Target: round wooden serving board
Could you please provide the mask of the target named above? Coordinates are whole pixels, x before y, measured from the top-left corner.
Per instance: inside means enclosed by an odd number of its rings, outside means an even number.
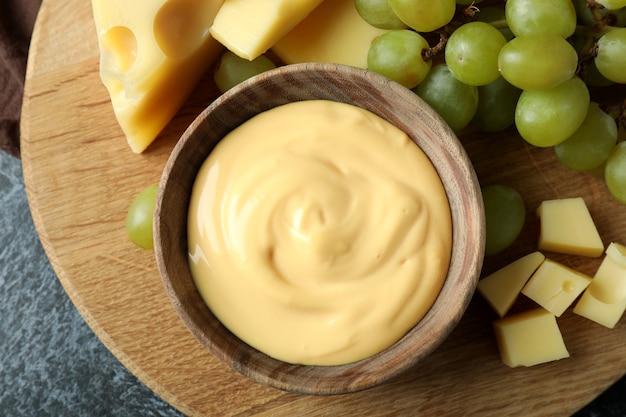
[[[501,364],[490,322],[497,317],[477,294],[460,324],[438,351],[396,380],[374,389],[346,395],[325,397],[301,396],[268,388],[240,376],[207,353],[179,320],[169,302],[158,275],[153,253],[133,246],[125,236],[124,219],[131,200],[143,187],[157,182],[170,151],[182,131],[217,94],[209,79],[203,81],[194,95],[148,151],[141,155],[132,154],[114,117],[106,90],[99,80],[97,42],[89,0],[44,0],[33,36],[24,99],[21,146],[26,187],[34,221],[47,254],[64,288],[89,325],[118,359],[153,390],[184,413],[195,416],[394,415],[488,415],[564,416],[573,413],[600,393],[626,372],[626,320],[610,330],[567,311],[558,321],[572,358],[530,368],[511,369]],[[559,167],[551,150],[528,147],[514,132],[482,136],[469,130],[460,136],[474,164],[482,184],[501,183],[511,185],[521,193],[527,204],[527,224],[519,241],[504,254],[486,259],[483,272],[487,273],[536,249],[538,223],[533,212],[543,199],[583,196],[606,244],[616,240],[626,244],[626,207],[613,200],[600,180]],[[552,258],[592,275],[600,260],[547,254]]]

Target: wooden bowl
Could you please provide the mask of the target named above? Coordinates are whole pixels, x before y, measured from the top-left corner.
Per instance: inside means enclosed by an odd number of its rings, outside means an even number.
[[[479,184],[469,158],[455,135],[437,114],[411,91],[377,74],[356,68],[332,64],[315,63],[284,66],[248,80],[222,95],[198,116],[185,132],[173,151],[165,167],[158,191],[154,224],[156,261],[167,293],[176,312],[197,340],[212,354],[240,373],[258,382],[290,392],[323,395],[355,392],[383,383],[412,367],[438,347],[460,320],[475,290],[483,260],[485,231],[483,207]],[[441,292],[426,316],[400,340],[382,352],[358,362],[337,366],[310,366],[289,364],[273,359],[242,342],[220,323],[202,300],[193,283],[188,262],[187,235],[187,211],[193,182],[200,167],[218,141],[230,131],[258,113],[289,102],[310,99],[323,99],[354,104],[371,111],[404,130],[428,156],[441,177],[451,207],[453,235],[453,243],[450,267]]]

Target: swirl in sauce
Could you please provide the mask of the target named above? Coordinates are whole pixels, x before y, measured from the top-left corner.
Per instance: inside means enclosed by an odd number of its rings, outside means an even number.
[[[261,113],[227,135],[210,154],[199,172],[193,189],[188,218],[188,237],[190,264],[195,283],[205,302],[220,321],[243,341],[274,358],[291,363],[318,365],[336,365],[356,361],[380,352],[398,340],[422,318],[434,302],[445,280],[451,253],[451,216],[447,198],[439,177],[426,155],[404,132],[372,113],[351,105],[328,101],[318,100],[292,103]]]

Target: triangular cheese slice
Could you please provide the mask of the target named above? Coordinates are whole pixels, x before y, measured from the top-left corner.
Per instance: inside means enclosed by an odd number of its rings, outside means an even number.
[[[514,261],[480,280],[477,286],[477,290],[500,317],[504,317],[514,303],[522,289],[533,274],[545,260],[545,256],[541,253],[536,251]]]
[[[223,6],[219,12],[211,29],[212,36],[223,44],[234,53],[245,59],[252,60],[264,53],[306,17],[320,4],[323,0],[225,0]]]

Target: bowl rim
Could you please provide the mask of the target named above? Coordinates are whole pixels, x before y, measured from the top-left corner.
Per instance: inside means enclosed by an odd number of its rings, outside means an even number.
[[[162,283],[176,313],[199,343],[212,354],[237,372],[255,381],[281,390],[302,394],[326,395],[356,392],[376,386],[401,374],[434,351],[457,325],[470,303],[480,275],[484,253],[485,218],[479,182],[470,160],[457,136],[437,113],[412,91],[376,73],[363,69],[339,64],[319,63],[308,63],[281,66],[249,79],[222,94],[200,113],[184,132],[168,158],[159,183],[154,215],[155,256]],[[202,321],[208,310],[191,312],[184,306],[201,296],[194,287],[174,285],[172,277],[180,273],[190,275],[189,267],[180,262],[181,253],[164,252],[163,241],[176,241],[187,255],[186,236],[174,236],[162,208],[177,186],[190,188],[191,184],[184,184],[170,179],[182,171],[194,178],[197,171],[178,161],[179,157],[189,151],[195,132],[199,129],[221,123],[221,119],[213,116],[226,107],[242,110],[236,101],[255,89],[268,89],[281,79],[297,85],[297,90],[313,94],[303,80],[315,83],[315,97],[309,99],[328,97],[332,100],[351,102],[374,112],[407,132],[426,154],[440,174],[442,167],[454,167],[463,181],[454,184],[456,177],[447,181],[440,175],[449,201],[452,216],[453,242],[449,271],[440,293],[433,305],[421,321],[392,346],[377,354],[353,363],[329,366],[295,365],[276,360],[240,341],[218,321],[210,324]],[[388,105],[401,102],[416,107],[415,117],[424,124],[424,128],[444,133],[436,135],[438,142],[429,137],[414,137],[408,127],[415,121],[406,116],[393,114]],[[236,351],[225,349],[206,335],[207,324],[211,332],[218,332],[220,337],[233,337],[242,344]],[[369,85],[384,92],[385,103],[379,103],[381,97],[370,101],[371,93],[361,87]],[[439,324],[436,313],[446,308],[450,321]],[[418,345],[413,343],[414,334],[421,330],[430,336],[420,340]],[[333,74],[337,81],[326,86],[325,74]],[[281,105],[277,103],[258,103],[267,109]],[[254,362],[272,365],[259,368],[249,365]],[[454,242],[462,242],[468,250],[460,253],[459,244]],[[286,94],[283,100],[303,99]],[[252,116],[256,110],[245,108]],[[219,128],[235,129],[236,125]],[[183,215],[186,229],[187,213]],[[448,279],[454,273],[455,281]],[[338,93],[342,98],[335,100]]]

